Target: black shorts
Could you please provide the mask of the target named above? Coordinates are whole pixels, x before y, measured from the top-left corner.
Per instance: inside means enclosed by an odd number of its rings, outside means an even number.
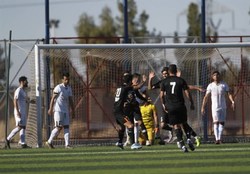
[[[180,106],[180,107],[172,109],[170,109],[168,110],[169,122],[170,125],[173,125],[185,123],[187,120],[187,110],[185,106]]]
[[[138,107],[134,107],[133,110],[134,111],[133,114],[135,120],[137,121],[141,120],[142,122],[142,117],[139,105]]]
[[[131,121],[129,117],[124,115],[124,113],[122,112],[114,112],[114,114],[117,124],[121,125],[125,125],[123,124],[127,122],[127,121]]]
[[[135,119],[137,121],[141,120],[142,122],[142,116],[141,114],[139,104],[137,107],[137,105],[135,106],[125,107],[124,110],[124,114],[125,112],[126,116],[128,116],[131,121],[134,122]]]
[[[163,123],[169,124],[169,117],[167,112],[162,108],[162,114],[161,112],[160,122]]]

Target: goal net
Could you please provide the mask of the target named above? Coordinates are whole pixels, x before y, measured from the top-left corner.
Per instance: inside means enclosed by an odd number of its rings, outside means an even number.
[[[61,74],[68,71],[70,75],[70,83],[73,90],[74,105],[76,113],[76,119],[71,119],[70,128],[70,136],[72,144],[80,144],[86,141],[93,140],[97,141],[103,139],[107,142],[117,138],[117,126],[112,111],[113,111],[114,93],[116,89],[121,83],[122,76],[125,71],[148,75],[151,70],[156,73],[156,79],[161,79],[161,71],[163,67],[173,63],[177,64],[183,78],[191,85],[199,86],[206,88],[211,79],[211,72],[217,70],[221,72],[223,80],[227,82],[234,93],[236,104],[236,111],[234,112],[228,107],[227,121],[224,134],[230,136],[250,134],[249,125],[250,121],[248,116],[250,112],[249,108],[250,78],[249,73],[250,69],[249,59],[250,43],[214,43],[204,44],[195,43],[191,44],[83,44],[35,45],[35,59],[32,68],[32,80],[33,84],[30,94],[36,98],[36,106],[30,108],[28,125],[32,125],[29,134],[33,135],[32,142],[40,147],[47,138],[54,125],[53,120],[47,114],[49,97],[52,93],[53,88],[61,82]],[[206,120],[201,116],[200,111],[201,102],[204,94],[198,91],[191,91],[194,100],[196,109],[191,112],[187,101],[188,115],[188,122],[199,135],[213,135],[210,103],[208,106]],[[159,89],[147,91],[158,108],[158,117],[160,117],[161,111],[161,107],[159,101]],[[57,140],[63,139],[63,135],[59,135]],[[63,143],[59,140],[58,144]]]

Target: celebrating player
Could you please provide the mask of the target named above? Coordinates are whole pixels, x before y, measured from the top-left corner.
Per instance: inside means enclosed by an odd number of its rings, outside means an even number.
[[[180,77],[176,77],[177,69],[177,68],[175,64],[171,64],[169,67],[169,76],[162,81],[161,84],[161,88],[160,97],[162,105],[164,109],[168,114],[169,118],[169,124],[173,126],[174,130],[175,133],[177,137],[177,141],[178,141],[181,147],[181,148],[184,152],[188,152],[182,137],[183,135],[182,128],[187,119],[187,110],[185,105],[185,101],[183,95],[183,91],[189,100],[191,104],[189,109],[194,109],[194,104],[191,96],[188,89],[189,89],[187,84],[185,80]],[[187,143],[192,143],[191,141]]]

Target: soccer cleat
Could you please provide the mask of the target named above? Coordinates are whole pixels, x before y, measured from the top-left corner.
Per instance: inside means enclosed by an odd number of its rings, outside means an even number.
[[[150,144],[149,140],[146,141],[146,146],[151,146],[151,142]]]
[[[195,148],[191,140],[192,139],[187,139],[187,143],[191,151],[194,151],[195,149]]]
[[[11,149],[10,145],[10,141],[6,139],[5,146],[5,148]]]
[[[73,147],[69,145],[65,146],[65,149],[73,149]]]
[[[188,152],[188,148],[187,150],[186,146],[182,146],[181,150],[185,153]]]
[[[199,147],[201,143],[201,137],[197,136],[198,137],[195,137],[196,146]]]
[[[160,145],[165,145],[165,141],[161,140],[157,143]]]
[[[122,143],[117,142],[116,145],[118,147],[123,150],[124,148]]]
[[[221,144],[221,140],[217,140],[216,139],[215,144]]]
[[[138,143],[134,143],[133,145],[132,143],[131,149],[141,149],[143,147]]]
[[[51,149],[54,149],[54,147],[51,142],[50,144],[47,140],[45,144]]]
[[[21,148],[33,148],[31,147],[26,144],[21,144]]]

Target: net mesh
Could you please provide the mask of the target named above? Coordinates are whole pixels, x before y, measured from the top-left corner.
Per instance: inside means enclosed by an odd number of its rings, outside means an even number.
[[[204,89],[210,81],[210,75],[213,70],[219,70],[223,78],[233,90],[236,103],[236,111],[234,112],[228,106],[227,123],[225,129],[225,135],[241,135],[250,133],[249,126],[249,119],[247,116],[250,111],[247,106],[249,105],[249,86],[250,80],[249,75],[249,54],[250,48],[237,46],[233,47],[222,47],[208,48],[204,47],[200,48],[190,47],[184,44],[186,47],[174,48],[151,47],[149,44],[147,48],[133,47],[111,47],[107,48],[104,46],[99,48],[91,47],[86,48],[68,47],[58,48],[40,49],[41,64],[41,69],[40,73],[41,77],[42,105],[42,125],[43,142],[47,137],[46,132],[49,127],[52,128],[54,124],[47,119],[47,100],[46,92],[51,93],[56,84],[61,83],[61,74],[66,71],[70,73],[70,83],[73,90],[76,118],[71,120],[70,126],[71,138],[72,143],[78,144],[85,140],[94,139],[112,139],[117,137],[116,125],[114,117],[112,112],[114,99],[114,94],[116,87],[120,85],[123,72],[128,70],[134,73],[138,73],[148,75],[150,71],[156,72],[157,78],[161,78],[161,71],[163,67],[172,63],[176,63],[181,72],[181,76],[191,85],[202,86]],[[188,121],[193,128],[198,134],[203,135],[203,119],[200,113],[200,109],[202,98],[204,94],[197,91],[192,91],[192,95],[195,103],[196,109],[192,111],[188,109]],[[28,123],[31,127],[30,134],[34,134],[32,140],[35,145],[35,140],[37,136],[36,123],[36,108],[31,106],[30,109]],[[148,92],[160,112],[161,109],[159,98],[159,90],[152,90]],[[50,58],[50,83],[51,89],[46,89],[46,75],[47,69],[45,61],[46,56]],[[213,135],[211,114],[208,103],[208,134]],[[32,86],[31,95],[35,95],[35,86]],[[63,139],[63,134],[59,135],[58,140]],[[35,67],[31,66],[32,71],[35,75]],[[32,80],[35,85],[35,77],[32,75]],[[62,142],[58,141],[59,145]]]

